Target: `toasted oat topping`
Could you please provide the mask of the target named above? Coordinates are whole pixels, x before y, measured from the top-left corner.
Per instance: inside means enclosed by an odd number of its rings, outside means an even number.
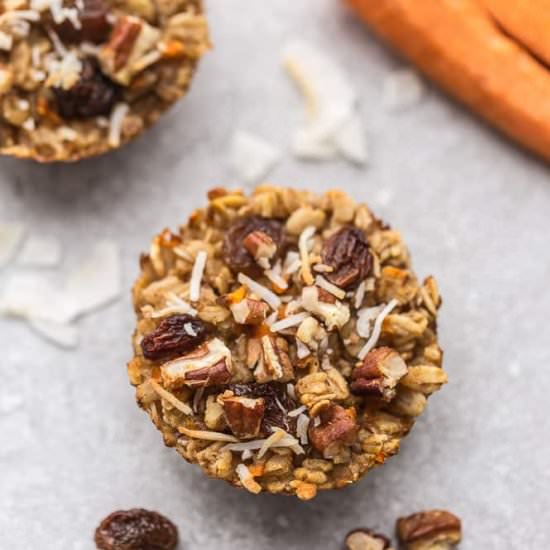
[[[41,161],[70,160],[101,153],[127,142],[156,120],[161,112],[182,95],[188,87],[198,60],[209,47],[207,26],[200,0],[21,0],[17,2],[0,3],[0,153],[22,157],[30,157]]]
[[[357,480],[398,451],[400,439],[406,435],[425,406],[427,397],[446,382],[437,341],[436,315],[441,302],[433,277],[420,284],[411,269],[409,255],[398,233],[376,219],[366,205],[358,204],[338,190],[320,196],[279,187],[261,186],[250,195],[218,188],[210,191],[208,207],[195,211],[177,235],[166,230],[154,239],[149,254],[141,257],[142,272],[132,291],[138,319],[134,342],[135,356],[129,365],[130,380],[137,388],[138,401],[164,434],[165,442],[209,474],[255,493],[262,491],[293,494],[304,500],[314,497],[318,490],[342,487]]]

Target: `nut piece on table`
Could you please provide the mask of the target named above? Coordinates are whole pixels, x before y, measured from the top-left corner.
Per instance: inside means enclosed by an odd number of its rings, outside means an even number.
[[[294,370],[288,354],[288,344],[284,338],[279,338],[272,335],[265,335],[258,339],[250,339],[248,342],[248,356],[247,360],[250,366],[255,364],[254,374],[256,381],[263,384],[274,380],[281,382],[290,381],[294,375]]]
[[[159,513],[142,509],[132,509],[130,510],[113,512],[102,521],[95,532],[95,542],[98,549],[103,550],[141,550],[145,549],[166,550],[174,550],[178,542],[178,532],[176,526],[170,521]]]
[[[243,241],[243,245],[245,248],[263,268],[268,269],[270,265],[269,261],[274,257],[277,252],[277,246],[274,241],[269,235],[262,231],[257,230],[248,234]]]
[[[330,458],[335,456],[340,452],[342,448],[350,445],[355,441],[359,428],[353,412],[338,405],[333,405],[322,411],[320,415],[321,423],[319,426],[312,426],[309,431],[309,435],[311,442],[315,448],[323,454],[324,458]]]
[[[393,550],[390,546],[390,542],[388,538],[382,535],[374,533],[374,532],[368,529],[357,529],[352,531],[346,536],[345,545],[346,550]]]
[[[259,398],[255,399],[251,398],[234,396],[230,391],[228,396],[222,395],[219,399],[222,405],[227,423],[234,435],[240,439],[248,439],[255,438],[259,435],[265,411],[265,402],[263,398]]]
[[[380,347],[369,352],[365,358],[362,365],[354,370],[352,374],[353,381],[350,386],[351,392],[356,395],[377,397],[389,402],[395,397],[397,384],[408,372],[407,365],[398,353],[389,347]]]
[[[404,518],[400,518],[397,522],[397,532],[400,540],[405,546],[406,550],[451,550],[453,546],[459,543],[462,536],[460,519],[448,511],[442,510],[431,510],[413,514]]]
[[[265,319],[269,310],[269,306],[265,302],[248,298],[246,298],[237,303],[229,306],[236,323],[246,325],[257,325],[262,323]]]

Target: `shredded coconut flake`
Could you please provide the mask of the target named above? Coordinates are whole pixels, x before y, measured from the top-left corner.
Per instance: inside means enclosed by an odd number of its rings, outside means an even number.
[[[318,275],[315,280],[315,284],[321,288],[322,288],[341,300],[345,298],[345,291],[330,282],[322,276]]]
[[[233,137],[230,150],[230,162],[233,168],[241,180],[248,184],[253,184],[258,183],[269,174],[280,160],[282,155],[278,149],[266,141],[250,133],[242,131],[237,131]]]
[[[279,288],[284,290],[288,288],[288,284],[286,280],[281,275],[282,270],[282,266],[279,260],[272,269],[266,269],[263,274],[273,283]],[[260,258],[266,261],[268,260],[265,258]]]
[[[233,436],[226,434],[218,432],[203,430],[194,430],[179,426],[178,429],[179,432],[191,438],[209,441],[216,441],[236,443],[238,442],[238,439]]]
[[[304,312],[289,316],[271,325],[271,332],[278,332],[286,329],[292,327],[300,325],[302,321],[303,321],[310,316],[307,312]]]
[[[104,306],[118,299],[121,293],[121,267],[119,246],[113,241],[105,240],[97,243],[86,260],[69,275],[67,283],[67,292],[74,306],[73,319]]]
[[[358,309],[360,308],[363,302],[365,296],[366,290],[366,285],[365,281],[362,281],[359,285],[355,294],[354,303],[355,308]]]
[[[8,264],[11,260],[24,237],[26,230],[25,226],[19,223],[0,223],[0,269]]]
[[[200,296],[200,292],[202,279],[208,255],[206,251],[198,251],[193,267],[190,284],[189,296],[191,302],[195,302],[199,300]]]
[[[62,251],[60,241],[53,237],[44,235],[31,235],[25,242],[17,259],[17,264],[26,267],[54,267],[60,264]]]
[[[63,323],[58,323],[36,319],[30,319],[29,322],[30,327],[38,334],[47,340],[62,348],[69,349],[75,348],[78,346],[79,336],[79,330],[77,326]]]
[[[309,259],[309,252],[311,244],[310,239],[316,234],[316,228],[313,226],[308,226],[301,232],[299,239],[299,249],[301,261],[301,270],[302,276],[307,285],[313,284],[314,280],[311,271]]]
[[[398,304],[397,300],[393,299],[387,304],[379,314],[374,323],[373,331],[368,340],[358,354],[358,359],[363,360],[366,356],[375,346],[380,336],[383,322],[384,320]]]
[[[109,122],[109,133],[108,142],[110,146],[114,148],[120,145],[122,134],[122,125],[124,120],[130,109],[129,105],[125,103],[118,103],[112,110]]]
[[[13,43],[13,36],[9,35],[2,31],[0,31],[0,50],[9,51],[11,50]]]
[[[238,273],[238,281],[243,285],[256,294],[267,303],[275,310],[281,305],[281,301],[279,297],[274,293],[262,285],[253,280],[249,277],[242,273]]]
[[[311,354],[311,351],[307,345],[297,338],[296,340],[297,350],[297,355],[298,359],[303,359]]]
[[[283,63],[288,72],[299,88],[305,98],[307,119],[296,131],[293,140],[293,151],[297,157],[309,160],[330,160],[340,155],[356,163],[362,164],[366,162],[367,156],[365,137],[356,112],[358,95],[349,78],[333,60],[310,44],[301,40],[297,40],[288,44],[283,50]]]
[[[270,448],[282,440],[288,434],[283,430],[279,428],[275,428],[274,433],[266,439],[260,449],[258,454],[258,458],[262,458]]]
[[[391,110],[404,110],[412,107],[420,103],[425,93],[425,87],[423,82],[419,75],[413,70],[406,68],[394,71],[386,77],[384,83],[383,98],[383,102],[386,107]]]
[[[310,423],[310,419],[307,415],[303,414],[299,414],[297,421],[296,432],[301,444],[306,446],[308,443],[308,428]]]
[[[257,494],[261,491],[261,487],[254,479],[250,471],[246,465],[241,463],[242,464],[238,464],[235,470],[243,486],[247,490],[252,493]]]
[[[151,378],[150,383],[155,392],[163,399],[168,402],[177,409],[181,412],[187,415],[192,415],[193,413],[192,408],[178,399],[170,392],[163,388],[159,383],[152,379]]]
[[[288,383],[287,386],[287,392],[288,396],[292,398],[294,400],[296,400],[296,396],[294,384]]]
[[[292,417],[296,417],[298,416],[303,412],[307,410],[306,406],[301,406],[293,410],[289,411],[287,416]]]

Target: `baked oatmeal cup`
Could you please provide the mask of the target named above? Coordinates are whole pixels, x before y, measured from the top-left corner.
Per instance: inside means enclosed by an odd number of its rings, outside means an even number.
[[[198,464],[206,474],[253,492],[293,494],[305,500],[315,497],[318,490],[340,488],[356,482],[370,470],[398,452],[400,442],[426,407],[427,398],[447,381],[437,337],[436,316],[441,302],[435,280],[431,276],[419,284],[412,270],[409,255],[398,233],[375,217],[365,204],[357,204],[342,191],[330,191],[321,196],[280,187],[260,186],[249,197],[238,190],[212,189],[207,208],[197,209],[175,234],[166,229],[154,239],[148,254],[141,255],[141,273],[132,291],[138,325],[133,340],[135,355],[127,367],[139,403],[163,435],[166,445],[174,447],[188,462]]]
[[[209,47],[208,31],[201,0],[4,0],[0,5],[0,153],[22,158],[31,158],[42,162],[75,160],[104,153],[117,148],[134,138],[156,121],[163,112],[187,91],[199,59]]]

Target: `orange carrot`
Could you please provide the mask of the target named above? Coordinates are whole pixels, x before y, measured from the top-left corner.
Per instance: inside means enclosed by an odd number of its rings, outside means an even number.
[[[526,50],[504,34],[494,22],[484,6],[473,0],[346,0],[375,31],[454,97],[460,100],[508,135],[544,157],[550,160],[550,72]]]

